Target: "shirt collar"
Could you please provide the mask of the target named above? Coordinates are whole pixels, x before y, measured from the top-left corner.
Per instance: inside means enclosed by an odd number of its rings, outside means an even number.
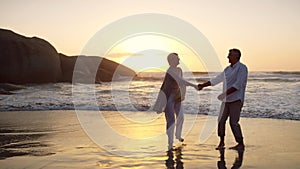
[[[236,68],[240,63],[240,61],[236,62],[232,67],[232,68]]]

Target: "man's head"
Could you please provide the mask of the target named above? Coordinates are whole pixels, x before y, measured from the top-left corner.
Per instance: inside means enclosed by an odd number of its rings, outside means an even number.
[[[241,53],[239,49],[232,48],[234,49],[230,49],[229,52],[227,59],[228,58],[229,59],[229,63],[231,63],[231,65],[232,65],[239,61],[241,56]]]
[[[179,59],[180,60],[177,53],[170,53],[167,58],[169,65],[172,66],[176,67],[179,63]]]

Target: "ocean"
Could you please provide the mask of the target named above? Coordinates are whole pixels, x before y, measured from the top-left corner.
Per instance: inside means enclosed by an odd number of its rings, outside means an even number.
[[[14,111],[55,110],[71,110],[78,109],[108,111],[134,111],[153,112],[152,107],[155,101],[163,79],[164,73],[149,73],[141,73],[134,79],[121,80],[110,82],[104,82],[100,84],[80,84],[62,83],[40,84],[34,84],[22,85],[23,89],[16,91],[11,95],[0,95],[0,111]],[[300,120],[300,72],[250,72],[248,76],[248,80],[244,105],[241,116],[253,118],[268,118],[281,119]],[[222,85],[219,85],[198,91],[191,87],[187,88],[186,98],[183,103],[183,111],[187,114],[204,114],[216,116],[219,112],[220,102],[216,99],[217,95],[221,93]],[[189,81],[195,83],[202,83],[217,74],[215,73],[193,73],[185,72],[183,77]]]

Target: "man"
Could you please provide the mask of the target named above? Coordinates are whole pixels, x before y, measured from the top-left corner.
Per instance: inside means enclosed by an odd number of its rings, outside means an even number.
[[[218,135],[220,138],[220,142],[217,148],[215,149],[219,150],[223,149],[225,145],[224,139],[225,135],[225,125],[228,117],[230,117],[230,125],[235,139],[238,144],[230,149],[240,150],[244,150],[244,145],[242,132],[239,123],[240,115],[242,107],[244,102],[245,90],[247,82],[248,71],[246,66],[240,62],[241,52],[237,49],[230,49],[228,57],[230,66],[226,67],[223,72],[214,78],[202,84],[197,85],[200,90],[205,87],[209,86],[213,86],[223,81],[223,93],[218,96],[218,99],[222,101],[218,125]]]

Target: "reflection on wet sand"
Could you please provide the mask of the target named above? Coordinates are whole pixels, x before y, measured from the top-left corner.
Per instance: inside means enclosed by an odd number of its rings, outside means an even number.
[[[27,131],[29,130],[24,131],[16,130],[7,130],[5,131],[0,129],[0,136],[1,134],[0,141],[0,160],[3,160],[11,157],[18,156],[44,156],[56,154],[50,151],[51,147],[51,146],[47,144],[42,142],[39,139],[42,137],[44,137],[48,134],[41,133],[34,131]]]
[[[237,152],[237,156],[231,168],[232,169],[237,169],[241,167],[242,165],[243,160],[244,150],[238,150]],[[227,169],[225,159],[225,149],[221,149],[220,151],[219,149],[220,155],[220,159],[217,163],[218,169]]]
[[[159,147],[167,147],[165,140],[146,142],[142,142],[146,144],[137,145],[130,143],[126,144],[116,141],[111,141],[106,145],[116,152],[124,150],[123,146],[127,148],[128,152],[133,152],[144,156],[139,158],[130,158],[111,153],[100,147],[91,140],[84,131],[79,123],[75,111],[40,111],[0,112],[0,168],[92,168],[105,168],[109,169],[122,168],[142,168],[146,169],[161,168],[224,168],[273,168],[277,169],[286,168],[299,168],[299,134],[295,134],[300,128],[300,123],[296,121],[242,118],[245,134],[247,138],[247,159],[243,158],[244,153],[226,149],[224,153],[215,150],[215,145],[219,141],[217,137],[213,135],[204,143],[199,143],[199,133],[207,117],[199,116],[192,130],[185,138],[185,146],[181,149],[177,149],[167,153],[163,150],[159,151],[152,151]],[[162,127],[143,127],[143,130],[134,130],[136,133],[129,135],[133,137],[151,136],[158,131],[164,131],[164,116],[157,120],[157,125]],[[103,112],[111,115],[106,116],[113,125],[118,127],[123,134],[137,126],[136,125],[124,123],[119,123],[121,117],[115,116],[116,112]],[[129,117],[144,117],[143,112],[133,112]],[[189,123],[195,117],[187,114],[186,123]],[[228,137],[227,144],[234,144],[235,142],[232,137]],[[101,128],[94,128],[97,133]],[[149,113],[146,117],[153,117]],[[217,121],[217,119],[212,118],[211,121]],[[270,146],[270,141],[274,142]],[[279,158],[283,160],[273,160]],[[138,146],[142,148],[135,149]]]
[[[168,169],[181,169],[185,168],[183,166],[183,162],[181,161],[182,159],[182,147],[177,147],[179,148],[176,148],[174,152],[171,150],[167,151],[167,154],[168,158],[165,163],[167,168]],[[175,158],[174,160],[174,156],[175,154]]]

